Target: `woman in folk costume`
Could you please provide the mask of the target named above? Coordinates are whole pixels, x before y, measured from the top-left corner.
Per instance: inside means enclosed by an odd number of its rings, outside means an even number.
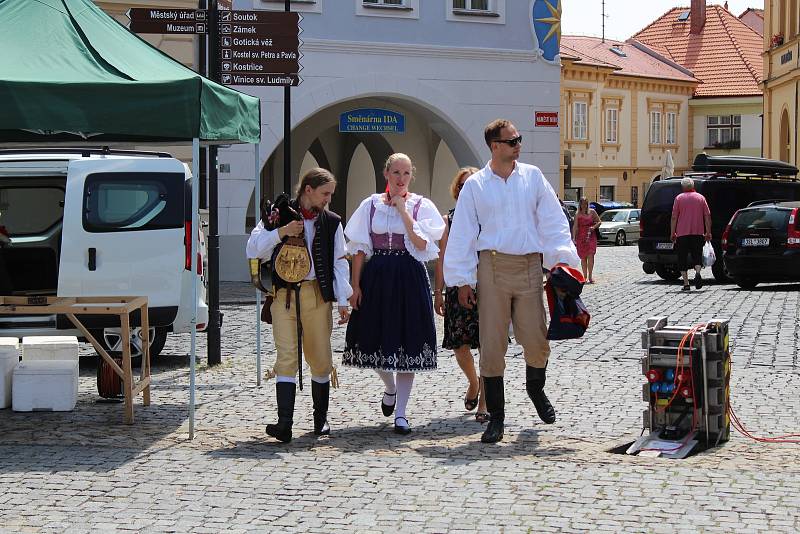
[[[385,384],[381,405],[384,416],[395,414],[394,431],[407,435],[411,430],[405,413],[416,372],[433,370],[437,368],[436,351],[437,346],[430,283],[424,263],[438,258],[437,242],[443,234],[445,224],[435,205],[428,199],[408,191],[413,177],[413,165],[407,154],[395,153],[386,160],[383,173],[387,183],[387,192],[367,197],[351,217],[345,229],[345,234],[349,240],[348,249],[353,255],[352,276],[353,293],[350,301],[353,311],[347,330],[342,363],[348,366],[375,369]]]
[[[347,322],[349,317],[348,300],[352,293],[349,283],[349,268],[346,258],[345,241],[340,217],[326,208],[336,187],[335,177],[323,168],[313,168],[305,174],[298,185],[296,199],[289,200],[283,194],[271,208],[266,221],[261,221],[252,232],[247,244],[247,257],[273,260],[272,282],[275,293],[271,308],[274,341],[277,353],[274,371],[277,376],[276,389],[278,409],[278,423],[266,426],[267,434],[283,442],[291,442],[298,367],[298,319],[302,327],[302,349],[312,374],[312,395],[314,410],[314,434],[325,435],[330,433],[327,417],[332,366],[331,334],[332,330],[332,301],[338,301],[339,325]],[[309,252],[310,267],[301,282],[291,283],[282,279],[277,270],[282,246],[294,245],[291,238],[303,237],[299,244],[301,250],[304,243]]]

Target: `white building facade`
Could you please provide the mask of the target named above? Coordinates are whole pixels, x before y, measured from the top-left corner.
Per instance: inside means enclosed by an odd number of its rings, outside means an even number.
[[[292,0],[292,9],[302,13],[302,84],[291,89],[291,172],[293,188],[307,168],[321,166],[333,171],[339,183],[330,208],[347,218],[367,195],[385,189],[381,168],[388,154],[402,151],[412,158],[417,174],[411,190],[431,198],[443,213],[454,205],[448,186],[460,165],[484,166],[490,153],[483,139],[484,125],[499,117],[513,121],[524,138],[521,161],[538,165],[557,192],[559,188],[559,127],[553,116],[559,112],[560,94],[558,49],[560,2],[553,0]],[[243,250],[249,231],[255,223],[254,156],[250,147],[236,146],[220,150],[219,219],[221,280],[249,280]],[[262,99],[262,133],[259,162],[262,195],[273,197],[283,190],[283,87],[237,87]],[[367,110],[378,110],[403,125],[402,132],[344,131],[340,122],[349,116],[351,124],[366,120]],[[284,0],[236,0],[234,9],[283,11]]]

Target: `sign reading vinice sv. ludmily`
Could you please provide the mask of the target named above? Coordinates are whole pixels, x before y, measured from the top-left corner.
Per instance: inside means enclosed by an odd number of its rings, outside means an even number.
[[[405,129],[405,118],[403,114],[389,110],[374,108],[362,108],[345,112],[340,114],[339,127],[339,132],[344,133],[404,133]]]

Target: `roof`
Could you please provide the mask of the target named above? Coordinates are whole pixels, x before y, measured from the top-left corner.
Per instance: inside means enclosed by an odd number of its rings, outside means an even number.
[[[690,20],[679,21],[678,16],[691,10],[688,6],[673,8],[632,37],[688,69],[702,82],[695,90],[695,97],[746,96],[763,95],[759,85],[762,79],[762,58],[763,40],[759,34],[723,7],[709,4],[706,8],[706,22],[699,35],[690,35]]]
[[[576,64],[607,67],[616,69],[616,74],[639,77],[666,79],[688,82],[697,82],[695,78],[678,68],[653,56],[629,43],[607,39],[603,40],[597,37],[561,35],[561,57],[578,57]],[[625,56],[615,52],[611,49],[621,51]]]
[[[260,135],[260,101],[202,77],[133,34],[89,0],[0,0],[0,32],[4,52],[0,56],[0,102],[4,102],[0,120],[0,142],[114,142],[118,141],[151,142],[187,142],[195,138],[215,143],[258,142]]]
[[[763,36],[764,20],[764,9],[748,8],[738,17],[741,20],[756,32]]]

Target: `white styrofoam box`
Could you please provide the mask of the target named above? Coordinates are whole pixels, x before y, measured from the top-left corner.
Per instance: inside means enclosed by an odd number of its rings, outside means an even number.
[[[19,361],[18,341],[17,338],[0,338],[0,409],[11,407],[11,391],[13,370]]]
[[[25,412],[37,410],[70,411],[74,408],[77,401],[78,385],[78,360],[61,360],[45,361],[23,361],[17,364],[13,372],[12,395],[12,410]]]
[[[77,362],[79,357],[79,344],[76,336],[29,336],[23,337],[22,348],[22,361],[50,360],[73,360]]]

